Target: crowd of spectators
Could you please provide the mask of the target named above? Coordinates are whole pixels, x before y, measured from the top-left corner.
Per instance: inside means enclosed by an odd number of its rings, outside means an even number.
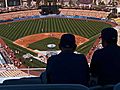
[[[86,16],[100,18],[107,18],[107,17],[109,13],[108,12],[98,11],[85,10],[81,10],[69,9],[60,9],[61,13],[62,14],[66,15],[79,16]],[[10,20],[16,18],[20,18],[29,16],[33,16],[40,15],[39,11],[40,13],[40,10],[30,10],[26,11],[12,12],[8,13],[0,14],[0,20]]]
[[[0,8],[0,14],[4,13],[15,12],[20,11],[33,10],[38,9],[36,7],[32,7],[24,6],[13,6],[5,8]]]
[[[1,54],[4,58],[5,59],[5,62],[3,62],[3,65],[6,66],[6,64],[14,64],[17,67],[19,66],[20,62],[16,57],[14,53],[5,43],[2,39],[0,39],[0,52]],[[5,64],[5,65],[4,64]]]
[[[99,18],[106,18],[108,16],[109,12],[100,11],[88,10],[81,10],[77,9],[79,10],[73,9],[61,9],[61,13],[65,15],[71,15],[76,16],[74,15],[81,16],[87,16]]]
[[[20,18],[28,16],[32,16],[39,15],[39,10],[27,10],[29,11],[24,11],[14,12],[8,13],[0,14],[0,20],[9,20],[15,18]]]
[[[20,70],[18,70],[19,67],[21,63],[15,56],[13,51],[6,45],[2,39],[0,39],[0,54],[1,56],[0,61],[1,59],[0,64],[0,77],[11,77],[24,76],[28,76],[28,74]]]

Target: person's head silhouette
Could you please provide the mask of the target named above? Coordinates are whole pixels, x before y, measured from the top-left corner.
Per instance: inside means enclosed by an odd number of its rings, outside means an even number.
[[[59,45],[59,48],[63,51],[75,51],[77,44],[76,46],[75,36],[71,34],[63,34],[61,37]]]
[[[117,30],[116,30],[113,28],[106,28],[102,30],[101,33],[102,43],[103,47],[108,46],[106,45],[117,44],[117,39],[118,35]]]

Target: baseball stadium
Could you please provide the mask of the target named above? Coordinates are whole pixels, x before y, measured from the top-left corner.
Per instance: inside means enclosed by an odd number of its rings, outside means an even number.
[[[102,1],[90,0],[72,0],[25,0],[4,0],[0,0],[0,79],[1,85],[12,85],[16,84],[14,85],[21,84],[29,84],[28,86],[31,84],[38,84],[42,81],[38,80],[38,78],[41,74],[43,72],[46,70],[47,59],[53,55],[57,55],[61,52],[58,45],[59,45],[60,39],[63,34],[67,33],[75,35],[75,38],[77,46],[75,53],[81,53],[85,55],[87,59],[88,65],[91,61],[91,59],[94,52],[95,51],[102,48],[100,36],[100,32],[105,28],[107,28],[112,27],[119,31],[119,17],[118,13],[114,11],[113,7],[108,7],[108,6],[110,1],[114,4],[118,3],[119,5],[119,1],[115,0],[111,1],[111,0],[105,0],[107,1],[101,0]],[[49,85],[44,86],[40,85],[41,86],[36,86],[37,88],[38,89],[47,90],[51,89]],[[108,18],[111,14],[111,9],[112,11],[113,18]],[[104,2],[105,6],[100,6],[100,5],[103,1]],[[8,90],[9,86],[4,88],[4,90]],[[50,89],[44,89],[44,87],[48,87]],[[115,20],[114,17],[116,14],[117,18]],[[52,89],[57,89],[59,88],[54,88],[54,84]],[[87,89],[78,89],[81,90],[89,90]],[[30,87],[25,86],[28,87],[25,89],[30,89]],[[90,89],[93,90],[99,90],[97,89]],[[19,85],[18,87],[19,89],[21,87]],[[60,87],[59,85],[55,87]],[[72,87],[70,86],[65,86],[68,87]],[[119,41],[118,39],[118,43],[119,45]],[[92,5],[95,4],[96,2],[96,5]],[[17,88],[16,85],[15,88]],[[20,89],[23,89],[24,87]]]

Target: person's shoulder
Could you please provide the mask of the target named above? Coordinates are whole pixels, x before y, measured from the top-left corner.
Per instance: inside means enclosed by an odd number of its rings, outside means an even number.
[[[84,58],[86,56],[84,54],[80,53],[79,54],[75,54],[76,57],[79,57]]]
[[[53,55],[47,59],[53,59],[59,56],[57,55]]]
[[[116,52],[120,54],[120,46],[116,46],[118,47],[115,49]]]
[[[105,48],[101,48],[103,49],[98,49],[93,53],[99,53],[104,52]]]
[[[117,46],[118,49],[120,49],[120,46]]]
[[[47,61],[49,62],[53,62],[55,60],[57,60],[55,59],[59,56],[57,55],[51,55],[53,56],[49,57]]]
[[[75,53],[76,56],[85,56],[85,55],[81,53],[76,53],[78,54]]]
[[[106,50],[105,51],[103,47],[102,49],[98,49],[93,52],[93,56],[91,57],[101,57],[102,54],[103,56],[103,54]]]
[[[76,54],[75,53],[76,57],[74,57],[76,61],[81,62],[87,62],[87,59],[85,55],[83,54]]]

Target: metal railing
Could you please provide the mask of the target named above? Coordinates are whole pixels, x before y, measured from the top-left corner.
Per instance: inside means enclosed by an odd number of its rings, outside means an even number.
[[[45,68],[33,68],[27,67],[29,68],[12,68],[14,69],[10,68],[0,68],[0,75],[1,79],[3,77],[12,77],[12,76],[15,77],[19,77],[17,76],[23,77],[30,76],[41,76],[39,75],[47,69]],[[13,72],[13,76],[12,74]],[[22,75],[23,73],[23,76]],[[9,76],[9,75],[10,75],[10,76]]]

